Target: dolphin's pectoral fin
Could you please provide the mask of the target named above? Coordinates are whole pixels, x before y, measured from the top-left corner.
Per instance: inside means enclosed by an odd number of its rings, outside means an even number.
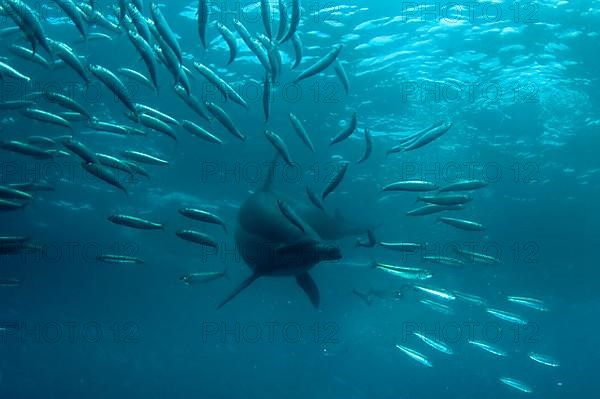
[[[217,310],[221,308],[254,282],[254,281],[260,277],[260,274],[259,274],[254,273],[256,274],[254,274],[250,276],[241,283],[239,285],[234,291],[217,306]]]
[[[311,302],[315,308],[319,308],[320,299],[320,295],[319,290],[316,284],[313,279],[308,273],[306,273],[296,276],[297,283],[304,291],[308,296]]]

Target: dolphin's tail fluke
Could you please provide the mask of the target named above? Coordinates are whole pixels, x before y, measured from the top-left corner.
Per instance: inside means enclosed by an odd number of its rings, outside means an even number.
[[[242,282],[236,289],[217,306],[217,310],[221,309],[221,308],[233,299],[240,293],[245,289],[251,285],[254,281],[260,277],[260,275],[258,274],[253,274]]]

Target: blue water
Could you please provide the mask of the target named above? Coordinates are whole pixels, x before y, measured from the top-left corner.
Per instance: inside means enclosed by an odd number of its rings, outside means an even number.
[[[252,33],[264,33],[258,2],[212,1],[208,30],[209,50],[201,49],[195,18],[196,4],[175,0],[162,4],[162,11],[180,41],[186,67],[197,60],[211,67],[249,102],[249,111],[223,98],[194,70],[191,93],[222,106],[248,138],[243,144],[215,121],[209,124],[190,110],[172,90],[173,76],[159,65],[159,94],[126,79],[132,101],[147,104],[179,120],[190,119],[225,140],[221,146],[204,142],[177,126],[177,141],[138,125],[148,136],[119,136],[95,133],[83,122],[73,122],[74,131],[25,118],[19,111],[1,110],[0,139],[25,141],[31,135],[51,137],[71,134],[94,151],[118,156],[124,149],[144,151],[168,160],[169,167],[145,166],[152,178],[119,174],[128,195],[84,172],[76,155],[40,160],[4,150],[0,153],[0,185],[41,180],[55,187],[53,192],[37,192],[25,209],[0,213],[0,236],[26,235],[44,250],[0,257],[0,279],[18,279],[17,287],[0,287],[0,396],[4,398],[79,397],[336,398],[513,397],[560,398],[595,395],[594,370],[600,354],[594,334],[599,305],[595,248],[599,220],[595,205],[600,197],[598,49],[599,8],[595,1],[510,2],[506,1],[463,3],[407,3],[388,1],[303,2],[299,34],[305,48],[302,64],[292,72],[294,53],[290,42],[280,46],[284,69],[274,90],[269,121],[265,124],[261,100],[264,69],[238,36],[237,61],[226,67],[229,53],[215,25],[218,20],[233,30],[233,17],[240,19]],[[234,233],[239,205],[263,184],[274,150],[262,133],[267,128],[284,138],[296,167],[277,167],[274,188],[306,204],[306,185],[319,192],[331,179],[341,159],[351,162],[345,180],[326,200],[327,213],[344,215],[337,222],[372,227],[379,241],[424,243],[427,250],[407,255],[380,248],[356,248],[354,235],[335,240],[344,255],[340,261],[320,263],[310,272],[322,293],[317,311],[291,278],[261,278],[218,312],[215,306],[251,272],[235,249]],[[31,78],[30,84],[4,77],[0,101],[23,100],[30,92],[55,90],[75,98],[99,119],[135,127],[122,103],[93,77],[89,86],[69,67],[45,68],[10,53],[10,44],[30,45],[18,33],[1,38],[0,59]],[[145,66],[127,37],[96,26],[88,30],[110,34],[113,39],[81,42],[78,31],[53,2],[27,2],[39,15],[48,37],[70,44],[85,63],[99,64],[113,71],[125,66],[146,74]],[[465,232],[437,222],[437,216],[407,217],[404,213],[419,206],[415,193],[382,194],[381,186],[401,180],[427,180],[442,186],[463,179],[485,180],[489,186],[469,193],[474,199],[461,211],[444,215],[477,221],[487,228],[482,232]],[[414,283],[434,288],[464,292],[485,298],[489,307],[516,313],[529,322],[520,326],[492,317],[483,307],[452,301],[453,315],[438,313],[418,301],[431,298],[405,286]],[[346,95],[332,68],[296,85],[290,82],[337,44],[345,45],[339,57],[350,79],[350,93]],[[401,138],[429,126],[438,119],[454,123],[446,135],[416,151],[385,155]],[[468,263],[459,268],[427,263],[422,256],[453,256],[457,246],[496,256],[501,263],[489,265]],[[433,279],[417,283],[369,267],[373,261],[432,270]],[[165,231],[139,231],[109,223],[106,217],[117,213],[132,214],[165,223]],[[224,219],[230,230],[185,219],[176,210],[189,206],[211,210]],[[219,252],[181,240],[174,232],[190,228],[210,234],[218,242]],[[183,273],[228,270],[228,278],[189,287],[178,280]],[[288,113],[300,116],[317,150],[312,154],[293,132]],[[96,261],[101,252],[140,257],[144,265],[115,265]],[[550,311],[541,312],[507,302],[508,294],[542,299]],[[439,353],[412,335],[417,330],[451,345],[454,355]],[[349,122],[353,112],[358,112],[358,129],[348,140],[330,147],[330,142]],[[498,357],[468,344],[473,338],[504,349],[509,356]],[[434,367],[426,367],[396,349],[396,343],[424,354]],[[547,354],[560,362],[560,367],[548,367],[531,361],[529,352]],[[373,134],[373,153],[365,163],[356,163],[364,151],[364,128]],[[522,380],[533,392],[523,393],[500,383],[501,376]],[[351,291],[383,291],[368,305]],[[36,107],[55,112],[63,109],[36,96]],[[98,9],[115,21],[108,1],[96,1]],[[277,2],[272,2],[274,32],[278,26]],[[0,28],[14,26],[12,19],[2,15]],[[147,1],[143,13],[150,17]]]

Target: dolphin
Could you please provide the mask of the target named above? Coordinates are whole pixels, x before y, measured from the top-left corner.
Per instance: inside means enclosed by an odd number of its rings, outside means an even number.
[[[317,233],[323,240],[339,240],[348,237],[360,236],[366,234],[371,227],[347,220],[337,209],[333,215],[310,204],[299,204],[297,212]]]
[[[309,223],[303,222],[304,228],[300,229],[285,216],[282,212],[279,204],[285,200],[284,196],[272,190],[272,185],[276,162],[272,162],[265,184],[261,189],[251,195],[240,207],[235,233],[236,244],[241,256],[252,271],[251,275],[247,278],[228,296],[217,306],[218,310],[230,301],[260,277],[275,276],[288,276],[295,277],[298,284],[307,295],[315,308],[319,308],[320,296],[318,287],[308,272],[320,262],[327,260],[331,261],[342,259],[341,251],[337,246],[325,243]]]

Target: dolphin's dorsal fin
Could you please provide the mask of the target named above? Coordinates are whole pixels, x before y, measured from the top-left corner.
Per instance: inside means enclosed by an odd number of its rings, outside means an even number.
[[[279,155],[280,154],[276,154],[273,160],[269,165],[268,173],[261,189],[264,193],[265,192],[271,191],[275,175],[275,171],[277,166],[277,162]]]
[[[246,279],[227,297],[217,306],[217,310],[221,308],[226,304],[233,299],[240,293],[249,286],[257,279],[260,277],[260,274],[256,273],[253,274]]]
[[[296,277],[297,284],[302,288],[309,298],[314,307],[318,309],[320,301],[320,294],[318,288],[316,284],[312,278],[308,273],[304,273],[297,276]]]

